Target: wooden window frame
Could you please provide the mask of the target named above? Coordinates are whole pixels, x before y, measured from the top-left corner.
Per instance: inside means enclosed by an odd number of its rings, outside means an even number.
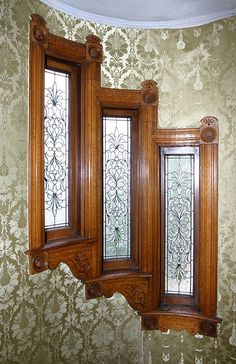
[[[103,259],[103,269],[104,273],[114,270],[119,270],[129,269],[138,270],[138,233],[137,235],[138,227],[138,215],[133,213],[138,210],[138,192],[139,190],[137,174],[138,168],[138,126],[137,111],[135,110],[107,108],[102,109],[102,117],[115,117],[117,118],[122,117],[126,117],[131,119],[131,235],[130,258],[117,259]],[[104,204],[104,200],[102,203]]]
[[[45,69],[49,69],[55,71],[68,73],[70,76],[69,97],[69,143],[70,147],[69,152],[69,171],[70,169],[69,178],[69,219],[68,226],[55,228],[50,228],[45,230],[45,244],[47,245],[55,241],[59,241],[62,239],[68,239],[77,237],[80,231],[79,203],[80,199],[79,193],[81,184],[76,181],[80,181],[79,171],[80,153],[80,145],[79,141],[80,133],[79,129],[80,123],[80,92],[81,85],[80,84],[80,70],[78,66],[59,61],[53,58],[45,56]],[[74,199],[77,203],[71,203]]]
[[[76,43],[54,35],[49,32],[44,19],[36,14],[32,14],[30,26],[30,105],[29,138],[29,248],[26,253],[29,257],[29,268],[31,275],[49,269],[55,269],[61,261],[66,263],[76,277],[86,284],[86,298],[109,297],[116,292],[122,293],[130,304],[141,316],[142,328],[146,330],[157,329],[165,330],[169,329],[186,330],[194,334],[199,333],[211,336],[217,336],[217,324],[222,320],[216,316],[217,304],[217,271],[218,185],[218,128],[217,119],[211,116],[202,118],[200,128],[172,129],[159,129],[157,123],[158,90],[156,82],[152,80],[143,81],[140,90],[125,90],[102,88],[100,84],[100,68],[102,60],[102,47],[99,38],[93,35],[87,36],[85,44]],[[167,300],[163,292],[163,222],[161,218],[163,209],[161,161],[160,151],[164,148],[179,148],[184,147],[199,148],[199,215],[199,236],[196,250],[195,295],[193,301],[187,297],[171,297]],[[74,103],[78,100],[78,106],[72,113],[71,176],[72,211],[71,228],[65,228],[45,230],[44,225],[44,73],[46,60],[52,68],[61,67],[73,74],[79,64],[80,72],[76,72],[76,81],[72,83]],[[134,175],[134,198],[132,214],[132,258],[113,261],[103,261],[103,204],[102,181],[102,119],[104,115],[131,116],[137,125],[133,158],[135,162]]]
[[[160,233],[161,237],[161,298],[161,306],[163,310],[167,309],[172,305],[182,305],[198,309],[199,273],[199,148],[197,147],[181,146],[183,147],[160,147],[160,162],[161,204],[160,208],[161,212],[161,220],[160,225],[161,229]],[[165,293],[165,224],[164,181],[164,156],[172,153],[178,155],[190,154],[194,155],[194,265],[193,272],[194,270],[193,285],[193,295],[184,295]]]

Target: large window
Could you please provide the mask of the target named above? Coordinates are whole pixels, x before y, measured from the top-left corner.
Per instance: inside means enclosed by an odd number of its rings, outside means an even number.
[[[216,324],[221,321],[216,316],[217,250],[217,189],[218,129],[216,117],[202,118],[200,127],[195,129],[159,129],[157,122],[158,91],[156,82],[151,80],[142,82],[141,91],[102,88],[100,84],[100,65],[102,61],[102,48],[99,37],[88,35],[85,44],[76,43],[59,37],[50,33],[43,18],[35,14],[31,18],[30,39],[30,103],[29,158],[29,261],[31,274],[58,267],[59,262],[65,262],[76,277],[86,283],[86,298],[109,297],[115,292],[123,293],[131,306],[141,314],[143,329],[185,329],[190,332],[216,336]]]

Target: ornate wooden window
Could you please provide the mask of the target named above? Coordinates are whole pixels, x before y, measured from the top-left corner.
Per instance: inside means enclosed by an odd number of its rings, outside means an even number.
[[[51,34],[41,16],[34,13],[31,17],[30,38],[30,120],[29,143],[29,246],[28,250],[30,273],[38,273],[47,269],[55,269],[61,261],[66,263],[76,277],[86,283],[86,298],[94,298],[104,295],[109,298],[114,292],[122,292],[131,306],[141,314],[143,329],[185,329],[191,332],[215,336],[217,323],[221,321],[216,315],[217,253],[217,190],[218,132],[217,119],[213,117],[202,118],[200,129],[159,129],[157,125],[157,113],[158,95],[156,81],[143,81],[141,91],[102,88],[100,84],[100,65],[102,61],[102,48],[99,38],[89,34],[85,44],[76,43]]]

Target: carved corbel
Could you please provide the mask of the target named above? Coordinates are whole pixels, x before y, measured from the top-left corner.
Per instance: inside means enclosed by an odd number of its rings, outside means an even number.
[[[141,92],[143,104],[146,105],[150,106],[157,105],[158,103],[158,95],[157,82],[153,80],[145,80],[147,81],[143,81],[141,85],[142,87]]]
[[[84,280],[89,279],[91,275],[91,244],[87,245],[82,245],[69,248],[64,249],[60,248],[55,251],[49,251],[49,255],[48,260],[49,269],[53,270],[56,269],[59,263],[63,263],[67,264],[74,276],[79,279]]]
[[[213,143],[217,144],[218,142],[218,119],[212,116],[208,116],[201,119],[200,134],[200,143],[203,144],[208,144]]]
[[[36,43],[46,48],[48,47],[48,36],[49,34],[47,26],[46,28],[46,23],[44,19],[44,18],[37,14],[32,14],[31,17],[31,40]]]
[[[124,295],[131,307],[137,311],[142,312],[150,308],[150,303],[149,286],[150,282],[149,277],[142,277],[136,278],[132,277],[126,277],[126,280],[119,278],[114,279],[107,277],[99,280],[86,282],[86,298],[88,299],[97,298],[103,296],[107,298],[111,297],[116,291]]]
[[[101,63],[103,60],[103,52],[100,38],[94,35],[88,35],[86,38],[86,44],[85,42],[86,50],[86,59],[89,61],[95,61]]]

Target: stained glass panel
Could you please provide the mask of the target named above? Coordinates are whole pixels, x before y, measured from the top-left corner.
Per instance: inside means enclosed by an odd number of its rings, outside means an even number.
[[[170,155],[166,154],[165,157],[165,293],[174,294],[178,294],[193,295],[194,241],[194,155]]]
[[[68,117],[69,101],[68,99],[69,95],[68,91],[69,87],[69,75],[65,73],[45,69],[45,107],[44,130],[44,169],[45,191],[45,228],[53,228],[68,225],[68,209],[69,199],[68,195],[69,185],[69,148],[68,143],[69,125]]]
[[[131,238],[130,229],[130,186],[131,176],[130,169],[131,163],[130,159],[131,151],[130,129],[131,119],[123,117],[104,117],[103,120],[103,217],[104,225],[103,229],[104,243],[104,259],[121,259],[130,257],[130,242]]]

